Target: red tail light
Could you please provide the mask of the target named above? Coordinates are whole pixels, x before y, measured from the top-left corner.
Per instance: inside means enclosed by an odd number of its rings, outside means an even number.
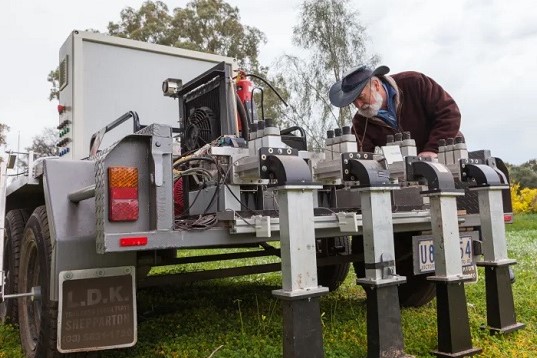
[[[147,237],[130,237],[128,238],[120,238],[120,247],[143,246],[147,245],[148,239]]]
[[[505,214],[504,212],[504,222],[507,223],[512,223],[513,221],[513,215],[511,214]]]
[[[138,171],[136,167],[108,167],[109,209],[109,221],[115,222],[128,221],[134,221],[138,220],[139,213],[138,192]]]

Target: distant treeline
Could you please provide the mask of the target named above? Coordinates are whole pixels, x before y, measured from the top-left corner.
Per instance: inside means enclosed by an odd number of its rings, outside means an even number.
[[[506,163],[509,169],[510,181],[520,184],[520,187],[524,188],[537,188],[537,159],[532,159],[518,166]]]

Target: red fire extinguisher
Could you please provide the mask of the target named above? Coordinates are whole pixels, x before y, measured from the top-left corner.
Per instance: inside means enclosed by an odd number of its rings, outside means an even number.
[[[257,117],[254,104],[252,98],[252,92],[254,85],[252,81],[248,78],[246,74],[243,70],[239,70],[236,78],[236,82],[237,94],[240,100],[243,104],[248,118],[248,122],[252,123],[256,121]]]

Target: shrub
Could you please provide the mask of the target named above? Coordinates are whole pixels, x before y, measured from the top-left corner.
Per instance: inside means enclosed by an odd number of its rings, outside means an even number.
[[[521,188],[520,183],[513,183],[511,186],[511,194],[513,210],[514,213],[537,213],[537,188]]]

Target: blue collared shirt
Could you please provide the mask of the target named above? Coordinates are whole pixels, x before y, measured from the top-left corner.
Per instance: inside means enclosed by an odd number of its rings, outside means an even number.
[[[395,100],[396,92],[393,87],[389,84],[382,82],[382,84],[387,94],[387,110],[380,109],[377,115],[380,118],[386,123],[392,127],[397,129],[397,119],[395,105]]]

